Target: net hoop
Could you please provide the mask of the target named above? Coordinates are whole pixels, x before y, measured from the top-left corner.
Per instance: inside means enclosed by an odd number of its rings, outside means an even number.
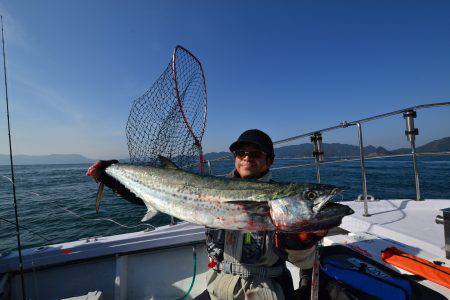
[[[195,142],[195,144],[198,148],[199,154],[200,172],[202,176],[204,173],[204,160],[202,147],[201,142],[205,129],[206,125],[207,111],[207,101],[206,86],[206,82],[202,65],[200,61],[188,50],[181,45],[177,45],[173,51],[172,60],[171,67],[172,65],[172,70],[174,86],[180,112],[187,127]],[[177,57],[180,50],[185,52],[198,63],[201,73],[203,85],[203,120],[201,130],[198,138],[192,128],[189,122],[183,109],[183,105],[179,89],[177,74]]]

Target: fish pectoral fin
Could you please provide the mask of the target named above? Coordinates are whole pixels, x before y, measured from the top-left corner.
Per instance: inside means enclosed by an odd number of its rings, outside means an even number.
[[[251,213],[257,215],[262,216],[266,216],[270,214],[270,208],[266,201],[265,203],[262,202],[256,202],[258,203],[253,202],[251,206],[246,207],[246,210]]]
[[[100,202],[103,197],[104,188],[104,184],[101,182],[100,181],[99,185],[96,198],[96,213],[98,214],[99,212]]]
[[[159,159],[162,166],[162,167],[170,169],[179,169],[179,167],[173,162],[170,159],[160,155],[158,155],[158,159]]]
[[[245,209],[247,212],[259,215],[266,215],[269,213],[270,209],[269,205],[268,205],[267,201],[260,201],[262,202],[254,201],[248,201],[242,200],[240,201],[229,201],[229,203],[243,205]]]
[[[148,208],[147,212],[141,220],[141,222],[144,222],[149,220],[153,218],[158,212],[156,209],[151,206],[147,205],[147,210]]]
[[[225,202],[235,204],[248,205],[258,203],[257,201],[247,200],[242,200],[232,199],[230,200],[226,199],[228,200],[223,200],[223,202]]]
[[[236,204],[250,204],[263,203],[263,202],[267,203],[267,200],[250,199],[242,200],[244,199],[224,199],[220,201],[222,202],[226,202]]]

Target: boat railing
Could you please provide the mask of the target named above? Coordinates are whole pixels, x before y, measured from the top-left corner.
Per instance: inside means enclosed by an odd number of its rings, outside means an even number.
[[[333,126],[301,134],[275,141],[273,145],[279,145],[288,143],[300,139],[309,137],[313,147],[312,157],[315,161],[312,163],[296,164],[288,166],[282,166],[271,169],[274,170],[316,166],[316,179],[319,184],[321,180],[320,173],[320,165],[333,164],[354,161],[360,161],[362,195],[358,198],[364,202],[364,216],[369,216],[367,202],[374,198],[367,193],[366,169],[365,164],[365,160],[411,156],[414,170],[416,196],[415,200],[419,201],[423,200],[420,189],[420,176],[417,161],[417,156],[450,155],[450,151],[428,152],[416,153],[415,137],[420,131],[415,127],[414,120],[417,116],[417,111],[420,110],[438,107],[446,107],[450,106],[450,102],[439,102],[414,106],[386,113],[376,115],[353,121],[345,121]],[[410,144],[410,153],[404,154],[383,155],[371,156],[367,157],[364,152],[363,131],[363,124],[377,120],[396,116],[402,115],[405,120],[406,127],[405,134]],[[351,128],[349,127],[357,127],[356,133],[358,138],[359,155],[342,159],[329,160],[325,161],[324,157],[322,133],[327,132]],[[211,173],[211,161],[229,160],[232,156],[228,155],[226,156],[206,161],[210,175]]]

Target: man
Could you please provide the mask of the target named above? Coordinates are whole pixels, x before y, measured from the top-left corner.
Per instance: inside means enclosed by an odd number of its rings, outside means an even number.
[[[206,233],[207,250],[211,261],[208,265],[211,269],[207,275],[207,290],[195,299],[274,299],[309,298],[311,277],[311,271],[314,261],[315,245],[327,232],[322,232],[306,234],[289,234],[278,232],[245,232],[207,228]],[[231,178],[241,178],[245,180],[257,180],[267,182],[272,181],[269,169],[274,160],[274,150],[272,141],[268,135],[256,128],[242,133],[236,141],[230,146],[230,150],[235,156],[235,169],[227,176]],[[285,264],[286,259],[299,267],[301,271],[300,289],[294,293],[291,275]]]
[[[288,234],[280,232],[246,232],[206,228],[206,239],[207,249],[210,260],[208,265],[211,269],[207,275],[207,289],[195,299],[290,299],[294,298],[308,299],[311,277],[311,269],[314,261],[315,245],[327,232],[322,232],[303,234]],[[268,135],[258,129],[252,129],[241,134],[236,142],[230,145],[230,150],[235,158],[235,169],[227,176],[231,178],[240,178],[244,180],[257,180],[267,182],[271,181],[271,174],[269,170],[274,160],[274,150],[272,141]],[[105,168],[116,161],[99,161],[89,169],[87,175],[91,176],[113,189],[117,193],[128,200],[137,204],[143,204],[142,200],[138,198],[127,190],[124,186],[104,172]],[[285,264],[286,259],[301,269],[300,289],[294,293],[292,279],[290,273]]]

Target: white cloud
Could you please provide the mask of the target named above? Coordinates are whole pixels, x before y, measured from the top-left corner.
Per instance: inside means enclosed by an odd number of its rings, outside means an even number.
[[[125,130],[123,129],[119,130],[115,130],[111,132],[112,137],[113,136],[120,137],[124,137],[125,135]]]
[[[59,112],[65,116],[68,120],[72,120],[78,125],[84,124],[83,114],[72,104],[76,101],[70,100],[65,96],[64,96],[54,89],[26,79],[19,77],[15,77],[19,82],[27,88],[28,92],[36,96],[34,99],[35,101],[39,101],[49,107]]]
[[[6,9],[4,4],[0,3],[0,13],[3,17],[4,30],[5,40],[7,40],[7,43],[13,46],[18,46],[23,48],[27,48],[27,43],[28,39],[25,31],[19,21]]]

